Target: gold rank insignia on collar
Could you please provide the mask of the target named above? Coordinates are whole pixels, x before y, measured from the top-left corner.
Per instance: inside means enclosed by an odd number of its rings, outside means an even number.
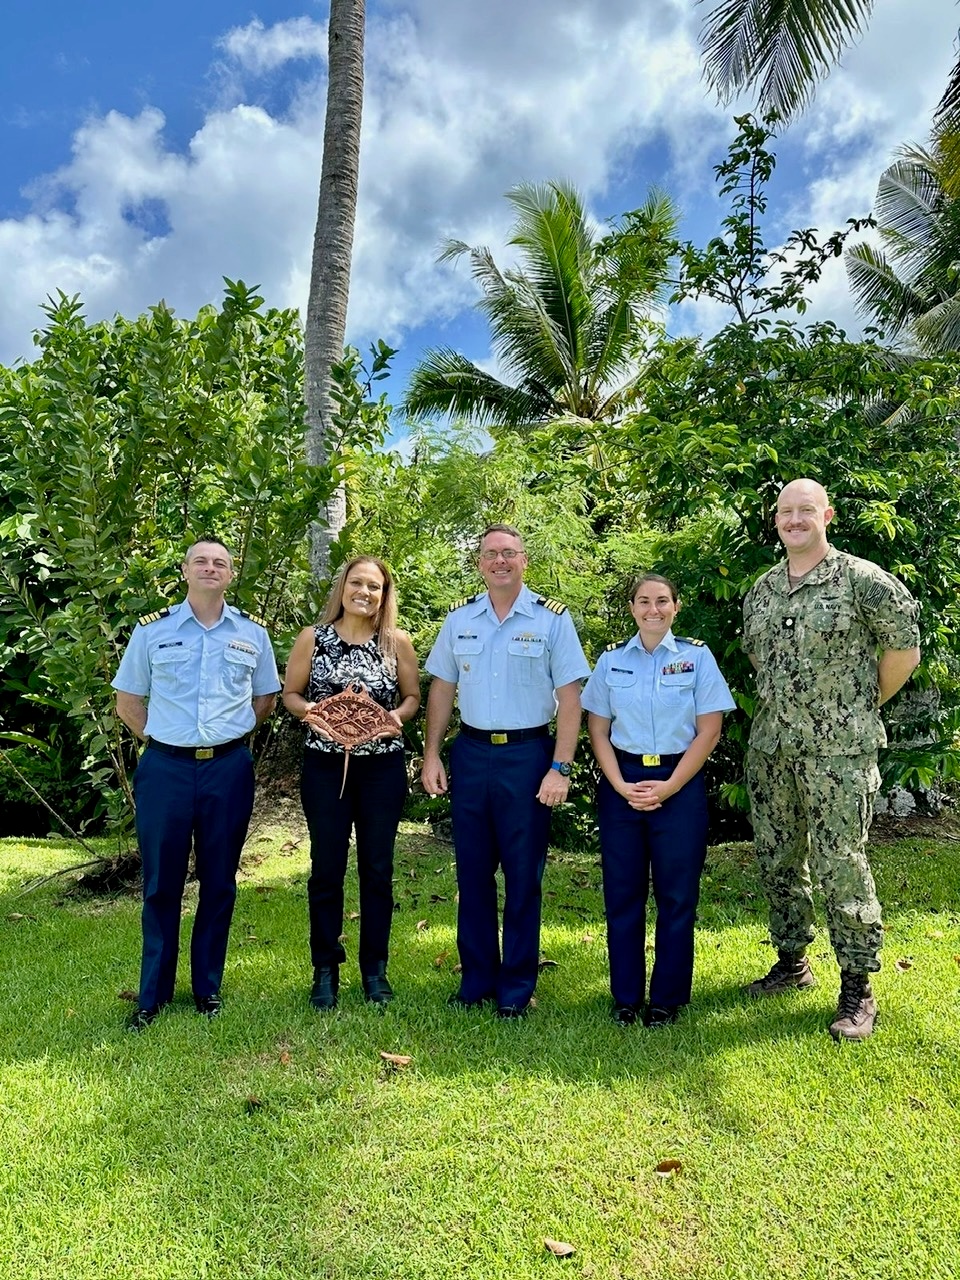
[[[169,616],[171,611],[168,606],[157,611],[151,612],[142,616],[138,620],[138,625],[145,626],[150,624],[164,617]]]
[[[474,602],[478,599],[478,594],[474,594],[474,595],[463,598],[451,603],[448,607],[448,612],[451,613],[465,606]]]
[[[542,596],[537,596],[536,603],[544,607],[555,614],[561,615],[567,611],[567,606],[559,601]]]
[[[696,638],[688,637],[676,637],[674,638],[680,642],[685,643],[700,647],[705,647],[705,641]]]

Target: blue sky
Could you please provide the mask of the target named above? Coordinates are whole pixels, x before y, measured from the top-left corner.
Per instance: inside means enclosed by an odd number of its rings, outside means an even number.
[[[272,306],[304,305],[320,165],[325,76],[326,1],[260,0],[240,5],[222,0],[46,0],[6,0],[0,60],[0,262],[5,296],[0,315],[0,363],[31,358],[40,302],[55,290],[82,294],[90,317],[137,313],[163,297],[184,316],[219,296],[223,275],[259,284]],[[695,40],[703,10],[684,0],[368,0],[367,73],[360,201],[348,337],[362,347],[379,336],[400,348],[400,375],[429,344],[447,342],[486,364],[491,358],[484,328],[470,309],[476,295],[467,268],[436,264],[437,245],[448,236],[490,245],[502,260],[510,215],[502,193],[516,181],[564,178],[578,185],[599,221],[636,206],[652,183],[668,189],[685,212],[684,232],[698,239],[714,233],[718,214],[711,171],[732,135],[731,108],[719,108],[701,84]],[[954,56],[958,10],[942,0],[879,0],[871,29],[781,142],[771,210],[779,233],[810,224],[827,231],[869,210],[878,177],[898,143],[923,140]],[[814,313],[856,327],[840,264],[818,291]],[[675,330],[711,329],[725,318],[712,309],[689,307],[669,320]]]

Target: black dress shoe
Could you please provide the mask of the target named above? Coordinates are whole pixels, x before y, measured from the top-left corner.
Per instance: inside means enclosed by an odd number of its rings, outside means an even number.
[[[314,979],[310,997],[310,1003],[313,1008],[319,1010],[336,1009],[339,985],[339,966],[319,967],[314,970]]]
[[[139,1032],[143,1030],[156,1020],[160,1012],[161,1006],[153,1006],[151,1007],[138,1007],[129,1018],[127,1025],[127,1029],[134,1032]]]
[[[523,1018],[527,1016],[529,1009],[529,1003],[522,1005],[511,1005],[499,1006],[496,1011],[497,1018],[512,1019]]]
[[[486,995],[472,1000],[464,998],[459,991],[450,995],[447,999],[447,1005],[453,1008],[464,1009],[464,1010],[480,1008],[489,1004],[495,1004],[495,997],[492,995]]]
[[[374,972],[362,975],[362,984],[366,999],[371,1002],[381,1005],[385,1004],[392,1000],[394,994],[391,986],[386,977],[386,963],[380,963]]]
[[[651,1004],[645,1009],[643,1016],[643,1025],[649,1028],[654,1028],[672,1024],[677,1021],[679,1014],[679,1006],[662,1006]]]
[[[639,1016],[639,1010],[636,1005],[628,1004],[615,1004],[611,1012],[611,1017],[617,1024],[626,1026],[635,1024]]]
[[[202,997],[195,997],[195,1003],[198,1013],[208,1018],[212,1018],[216,1017],[221,1013],[222,1007],[222,1000],[219,994],[215,993],[210,995]]]

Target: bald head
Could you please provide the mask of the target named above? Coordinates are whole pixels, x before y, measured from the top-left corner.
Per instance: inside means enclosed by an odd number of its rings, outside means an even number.
[[[778,499],[778,511],[781,504],[805,500],[814,502],[823,509],[831,508],[828,495],[824,487],[818,482],[808,478],[800,478],[790,482],[783,486]]]
[[[820,483],[808,478],[800,478],[785,484],[778,497],[776,520],[778,534],[786,550],[792,572],[805,573],[823,558],[828,548],[826,530],[834,514],[826,491]]]

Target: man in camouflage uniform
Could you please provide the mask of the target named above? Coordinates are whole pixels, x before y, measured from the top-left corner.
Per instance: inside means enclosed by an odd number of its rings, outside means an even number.
[[[829,933],[841,970],[841,989],[837,1017],[829,1029],[835,1039],[864,1039],[872,1033],[877,1011],[868,975],[880,969],[878,954],[882,941],[881,911],[865,849],[873,800],[880,783],[876,750],[887,741],[878,708],[899,690],[920,660],[916,602],[898,580],[874,564],[830,547],[826,531],[834,513],[823,486],[806,478],[787,483],[779,497],[775,523],[788,557],[756,581],[744,600],[744,647],[757,672],[758,700],[749,743],[747,774],[759,867],[770,907],[770,931],[779,958],[767,975],[746,988],[757,997],[815,985],[805,951],[815,935],[810,871],[823,888]]]

